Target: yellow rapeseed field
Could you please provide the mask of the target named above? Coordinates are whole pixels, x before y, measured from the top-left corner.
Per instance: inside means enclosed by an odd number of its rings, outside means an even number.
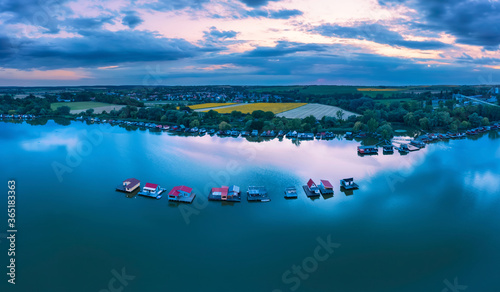
[[[379,92],[396,91],[400,91],[405,89],[391,88],[357,88],[357,91],[362,91],[377,92],[381,91]]]
[[[239,111],[243,113],[251,113],[254,111],[259,110],[266,111],[270,111],[276,114],[297,108],[306,105],[306,103],[252,103],[250,104],[243,104],[238,106],[234,106],[225,108],[215,109],[214,110],[220,113],[230,113],[233,111]]]
[[[214,107],[218,107],[232,105],[237,104],[235,103],[206,103],[202,104],[192,105],[188,106],[188,107],[194,110],[197,109],[210,108]]]

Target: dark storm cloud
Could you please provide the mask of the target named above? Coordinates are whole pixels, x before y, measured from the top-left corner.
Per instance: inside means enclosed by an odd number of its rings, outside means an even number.
[[[497,49],[500,44],[500,2],[495,1],[457,0],[444,0],[440,1],[430,0],[378,0],[383,5],[387,5],[402,4],[415,9],[420,17],[419,22],[414,25],[431,30],[446,32],[455,36],[458,43],[473,45],[483,46],[487,49]]]
[[[405,40],[399,33],[389,30],[385,26],[375,23],[358,23],[352,27],[347,27],[334,24],[324,24],[313,29],[312,31],[328,37],[348,38],[373,41],[378,43],[391,45],[392,46],[404,47],[413,49],[428,50],[440,49],[448,47],[450,45],[437,41],[413,41]]]
[[[46,1],[32,0],[2,0],[0,3],[0,14],[7,15],[7,19],[5,23],[10,24],[14,24],[21,23],[45,28],[45,32],[53,34],[60,32],[58,17],[64,16],[72,13],[68,8],[64,6],[67,0],[50,0]]]
[[[209,64],[232,64],[239,67],[255,69],[250,74],[244,71],[240,73],[236,72],[231,73],[231,80],[240,80],[238,76],[247,77],[239,82],[248,83],[259,79],[261,84],[275,84],[274,78],[281,80],[281,84],[313,83],[321,79],[331,83],[340,82],[346,84],[383,85],[432,84],[440,84],[457,83],[470,84],[477,81],[477,74],[467,68],[456,65],[429,67],[425,64],[417,64],[411,59],[384,56],[354,52],[347,54],[342,53],[353,49],[346,45],[294,44],[277,44],[275,48],[261,47],[249,53],[238,54],[218,55],[198,60],[198,62]],[[214,77],[218,72],[211,72],[203,76],[204,72],[197,72],[199,79],[208,76]],[[294,54],[294,52],[305,52],[302,54]]]
[[[142,18],[141,18],[133,11],[127,11],[125,12],[126,16],[122,19],[122,24],[127,26],[133,29],[134,28],[143,22]]]
[[[175,60],[197,56],[207,51],[182,39],[167,39],[147,32],[137,31],[119,31],[115,32],[86,30],[78,32],[84,37],[64,38],[44,38],[32,39],[20,46],[14,55],[0,56],[0,60],[4,67],[22,69],[55,69],[59,68],[94,67],[116,65],[127,63],[165,61]],[[212,52],[218,48],[211,48]]]

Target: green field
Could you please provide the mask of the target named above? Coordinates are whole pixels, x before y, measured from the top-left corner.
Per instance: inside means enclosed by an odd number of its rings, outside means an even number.
[[[380,93],[386,97],[391,95],[396,92],[410,89],[412,87],[375,87],[343,86],[318,85],[316,86],[286,86],[264,87],[256,87],[249,89],[250,92],[259,93],[269,93],[273,94],[294,93],[305,95],[326,95],[343,93],[348,94],[363,94],[364,96],[375,97]]]
[[[80,110],[92,108],[102,107],[109,106],[113,106],[113,104],[98,102],[58,102],[56,103],[52,103],[51,106],[51,110],[55,110],[60,107],[65,106],[71,107],[70,108],[70,110]]]

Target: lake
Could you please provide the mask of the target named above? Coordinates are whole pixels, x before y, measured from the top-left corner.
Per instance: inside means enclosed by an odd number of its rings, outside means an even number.
[[[4,195],[1,203],[0,260],[4,269],[0,291],[267,291],[271,292],[300,291],[498,291],[500,270],[500,199],[500,135],[496,131],[466,139],[431,144],[421,150],[403,156],[399,154],[359,157],[355,151],[360,142],[337,139],[329,141],[306,141],[296,144],[287,139],[252,143],[242,138],[184,137],[146,130],[129,131],[118,126],[88,125],[78,122],[65,126],[49,121],[44,126],[0,122],[1,167],[0,174]],[[197,196],[192,205],[169,203],[166,197],[157,200],[116,192],[115,187],[128,177],[162,185],[169,190],[176,185],[192,186]],[[10,178],[16,180],[16,286],[7,283],[7,182]],[[241,186],[242,203],[207,202],[209,188],[233,184]],[[313,200],[306,197],[301,187],[310,177],[314,180],[327,179],[334,185],[335,196]],[[246,188],[252,185],[266,186],[272,201],[267,203],[250,203],[246,201]],[[353,177],[361,189],[345,194],[339,188],[339,179]],[[299,196],[294,200],[283,199],[283,190],[289,185],[296,185]]]

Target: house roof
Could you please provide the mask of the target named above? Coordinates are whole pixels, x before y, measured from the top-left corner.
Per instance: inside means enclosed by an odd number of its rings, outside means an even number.
[[[212,188],[212,193],[221,193],[221,195],[227,195],[228,191],[229,188],[227,186],[223,186],[219,188]]]
[[[192,188],[185,186],[175,186],[169,193],[168,195],[171,196],[178,196],[180,192],[182,192],[191,193],[192,189]]]
[[[343,181],[348,182],[353,181],[353,178],[347,178],[343,179]]]
[[[145,186],[145,188],[154,189],[156,189],[158,186],[158,184],[146,183]]]
[[[136,185],[137,184],[141,182],[137,179],[133,178],[129,178],[129,179],[124,180],[124,183],[129,182],[129,185],[132,186]]]
[[[312,179],[311,179],[307,182],[307,186],[310,188],[314,186],[316,186],[316,185]]]
[[[321,180],[322,185],[326,188],[333,188],[333,187],[329,181],[327,180]]]
[[[234,185],[230,187],[229,190],[230,192],[234,192],[239,193],[240,191],[240,187],[235,185]]]

